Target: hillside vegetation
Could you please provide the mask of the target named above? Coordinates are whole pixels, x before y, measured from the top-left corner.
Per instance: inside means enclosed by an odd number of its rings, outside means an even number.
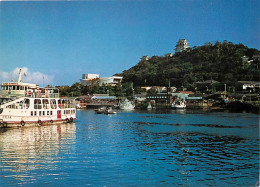
[[[215,80],[230,85],[234,85],[236,81],[259,81],[260,70],[259,69],[259,58],[252,58],[260,54],[260,50],[249,48],[241,44],[235,44],[225,41],[223,42],[217,42],[213,45],[212,43],[208,43],[202,46],[194,47],[180,53],[176,53],[172,57],[158,56],[154,56],[147,60],[142,60],[136,65],[128,70],[123,71],[120,75],[124,76],[123,81],[126,82],[133,82],[135,86],[150,86],[154,85],[159,86],[167,86],[170,79],[170,81],[172,86],[190,88],[194,87],[194,82],[209,80]],[[251,61],[250,63],[243,61],[242,56],[247,56]]]

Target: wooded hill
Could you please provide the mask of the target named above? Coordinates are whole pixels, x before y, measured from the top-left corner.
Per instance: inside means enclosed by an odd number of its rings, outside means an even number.
[[[170,80],[172,86],[178,87],[185,87],[189,89],[194,88],[194,83],[198,81],[215,80],[232,86],[238,81],[259,81],[260,70],[259,69],[259,60],[260,50],[249,48],[241,44],[235,44],[225,41],[223,42],[217,42],[213,45],[212,43],[208,43],[202,46],[190,48],[188,50],[175,54],[171,57],[159,56],[154,56],[147,60],[142,60],[136,65],[128,70],[123,71],[120,75],[123,76],[123,82],[133,82],[134,86],[167,86]],[[249,61],[243,60],[243,56],[247,56]]]

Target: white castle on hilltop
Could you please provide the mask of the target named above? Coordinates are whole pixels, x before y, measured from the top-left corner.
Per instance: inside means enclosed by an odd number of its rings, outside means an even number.
[[[181,52],[187,49],[187,48],[191,48],[190,47],[188,44],[187,40],[185,39],[181,39],[177,42],[175,50],[175,53]]]

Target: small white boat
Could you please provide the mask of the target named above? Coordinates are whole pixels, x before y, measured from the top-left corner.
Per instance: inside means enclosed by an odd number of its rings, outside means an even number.
[[[22,74],[20,69],[19,77],[17,82],[7,82],[1,84],[0,111],[0,127],[15,127],[26,126],[31,124],[35,125],[41,125],[44,123],[50,124],[56,122],[65,122],[69,123],[76,119],[76,107],[74,99],[62,98],[59,97],[59,92],[57,88],[40,88],[37,84],[23,83],[21,79]]]
[[[186,101],[184,100],[180,100],[182,101],[174,101],[172,104],[172,108],[175,109],[185,109],[186,107]]]
[[[82,108],[80,104],[78,102],[76,105],[76,109],[81,109]]]
[[[104,114],[104,113],[106,109],[106,107],[101,107],[97,109],[95,109],[95,112],[98,114]]]
[[[116,114],[118,112],[116,112],[111,108],[113,107],[108,107],[104,112],[104,114]]]
[[[100,108],[95,110],[96,113],[99,114],[115,114],[118,112],[116,112],[111,108],[113,107],[108,107],[106,108],[102,107]]]
[[[153,108],[151,105],[150,101],[147,107],[147,110],[152,110]]]
[[[136,105],[127,99],[124,99],[126,100],[121,103],[119,103],[119,108],[122,110],[134,110],[135,106]]]

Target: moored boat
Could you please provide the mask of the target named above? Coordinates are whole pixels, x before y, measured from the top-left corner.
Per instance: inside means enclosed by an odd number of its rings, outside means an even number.
[[[37,84],[23,83],[21,79],[21,70],[19,71],[19,77],[17,82],[10,82],[2,83],[1,86],[0,114],[0,127],[14,127],[25,126],[33,124],[41,125],[45,123],[48,124],[60,122],[65,122],[69,123],[76,119],[76,107],[74,99],[62,98],[59,97],[59,90],[56,88],[40,88]]]
[[[117,112],[113,110],[113,108],[112,107],[108,107],[104,112],[104,114],[116,114]]]
[[[99,107],[101,108],[95,109],[95,112],[98,114],[103,114],[105,112],[106,108],[104,107]]]
[[[174,101],[172,104],[172,108],[175,109],[185,109],[186,107],[186,101],[184,100],[180,100],[182,101]]]
[[[134,110],[135,106],[136,105],[127,99],[124,99],[126,100],[121,103],[119,103],[119,108],[122,110]]]
[[[147,110],[152,110],[153,108],[151,105],[150,101],[147,107]]]
[[[96,113],[99,114],[116,114],[117,112],[112,109],[114,108],[110,107],[105,107],[107,108],[102,107],[100,108],[95,110]]]

